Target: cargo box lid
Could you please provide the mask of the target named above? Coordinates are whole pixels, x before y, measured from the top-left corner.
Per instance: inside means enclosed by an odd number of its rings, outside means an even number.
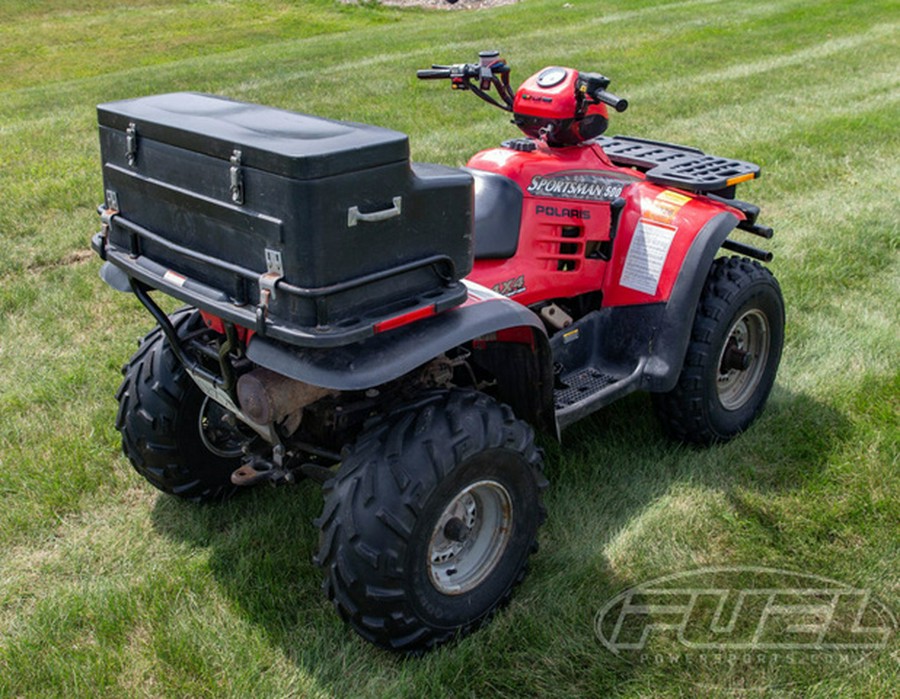
[[[124,131],[133,123],[138,139],[147,138],[227,160],[239,149],[243,165],[298,179],[315,179],[408,160],[409,154],[407,135],[399,132],[370,125],[326,119],[201,93],[181,92],[110,102],[98,106],[99,125]]]

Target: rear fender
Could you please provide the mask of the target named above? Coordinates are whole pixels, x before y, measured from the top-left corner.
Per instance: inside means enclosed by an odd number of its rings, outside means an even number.
[[[519,416],[542,428],[552,425],[552,361],[546,332],[539,318],[525,307],[466,279],[468,299],[463,305],[439,314],[349,345],[330,348],[301,347],[289,345],[256,335],[249,342],[246,355],[254,363],[288,377],[314,385],[339,391],[358,391],[376,387],[403,376],[449,350],[476,340],[482,345],[504,343],[530,348],[524,353],[529,359],[528,373],[538,384],[533,391],[541,397],[531,405],[513,406]]]

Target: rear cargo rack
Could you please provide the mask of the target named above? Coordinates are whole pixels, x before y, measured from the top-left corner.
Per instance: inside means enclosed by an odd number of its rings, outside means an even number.
[[[308,288],[291,284],[282,278],[268,279],[271,275],[252,270],[175,244],[114,212],[107,212],[108,226],[118,226],[129,232],[130,248],[123,248],[111,242],[105,232],[95,234],[91,245],[100,256],[146,286],[163,292],[254,332],[299,346],[335,347],[359,341],[376,333],[399,314],[405,316],[419,308],[438,313],[458,305],[468,297],[465,286],[457,280],[454,260],[446,255],[432,255],[326,286]],[[428,269],[443,282],[442,286],[410,295],[403,300],[360,311],[349,316],[334,313],[334,302],[342,293],[366,287],[419,269]],[[258,288],[260,304],[233,298],[223,291],[157,262],[141,253],[141,240],[147,240],[186,260],[226,272],[244,281],[251,297]],[[269,301],[277,298],[279,308],[290,308],[302,299],[311,302],[316,321],[301,326],[278,317],[277,308],[270,309]]]
[[[596,142],[615,165],[635,168],[645,173],[648,180],[660,185],[701,193],[712,192],[723,193],[727,196],[733,196],[733,190],[729,192],[736,184],[757,178],[760,172],[760,166],[749,162],[709,155],[695,148],[631,137],[599,137]]]

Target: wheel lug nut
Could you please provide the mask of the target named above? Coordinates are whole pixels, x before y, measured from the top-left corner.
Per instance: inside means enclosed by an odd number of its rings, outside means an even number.
[[[443,529],[444,536],[451,541],[459,542],[463,542],[466,540],[469,531],[464,522],[459,517],[453,517],[448,520]]]
[[[751,360],[751,355],[746,351],[731,346],[725,353],[724,362],[725,369],[730,370],[737,370],[741,371],[745,370],[749,367]]]

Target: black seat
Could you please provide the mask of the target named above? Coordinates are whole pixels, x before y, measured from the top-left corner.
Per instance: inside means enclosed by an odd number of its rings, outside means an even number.
[[[465,168],[474,178],[474,213],[475,219],[474,242],[474,259],[505,259],[513,256],[517,250],[523,198],[522,190],[514,181],[503,175],[469,168]]]

